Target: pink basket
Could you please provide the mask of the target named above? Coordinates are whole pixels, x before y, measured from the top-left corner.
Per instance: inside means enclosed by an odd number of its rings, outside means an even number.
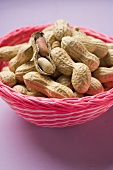
[[[61,99],[51,98],[35,97],[23,95],[15,91],[11,88],[5,85],[1,82],[0,83],[0,95],[5,102],[8,103],[11,108],[20,116],[29,122],[30,122],[39,126],[54,127],[61,127],[72,126],[86,122],[94,119],[104,113],[112,106],[113,102],[113,89],[93,96],[89,96],[81,98],[67,98]],[[50,25],[49,23],[48,25],[29,27],[24,27],[13,31],[8,34],[0,39],[0,47],[8,45],[15,45],[21,43],[27,42],[32,33],[36,31],[40,31],[46,27]],[[106,35],[96,32],[96,31],[80,27],[87,35],[91,35],[100,39],[106,42],[113,42],[113,37],[110,37]],[[1,68],[7,63],[3,62],[5,63],[0,62],[0,68]]]

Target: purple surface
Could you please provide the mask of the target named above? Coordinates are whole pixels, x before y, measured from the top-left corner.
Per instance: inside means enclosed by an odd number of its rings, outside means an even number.
[[[14,112],[0,97],[0,170],[113,170],[113,106],[104,114],[92,121],[85,123],[81,125],[59,129],[51,129],[37,126],[27,122],[16,114]],[[112,20],[113,12],[113,0],[106,1],[98,0],[93,1],[83,0],[75,1],[71,0],[67,1],[61,0],[54,1],[50,0],[46,1],[43,0],[39,1],[33,0],[29,2],[28,0],[22,0],[18,1],[10,0],[4,0],[0,2],[0,37],[17,28],[25,26],[42,25],[40,24],[52,23],[61,18],[66,20],[72,25],[81,26],[94,29],[98,31],[108,35],[113,36],[113,24]]]

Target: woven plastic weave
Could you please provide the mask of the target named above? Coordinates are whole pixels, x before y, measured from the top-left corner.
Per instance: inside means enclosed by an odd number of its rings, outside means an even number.
[[[20,116],[26,120],[30,122],[39,126],[54,127],[61,127],[72,126],[86,122],[94,119],[107,111],[113,104],[113,89],[93,96],[88,96],[81,98],[67,98],[61,99],[51,98],[35,97],[23,95],[15,91],[11,88],[5,85],[1,82],[0,83],[0,95],[5,102],[9,104],[10,107]],[[22,43],[27,42],[32,33],[36,31],[40,31],[46,27],[50,25],[50,24],[41,26],[26,27],[20,28],[13,31],[9,33],[5,36],[0,38],[0,47],[8,45],[14,45]],[[80,29],[84,31],[87,35],[91,35],[100,39],[106,42],[113,42],[113,38],[90,29],[80,27]],[[0,68],[1,68],[7,63],[3,62],[5,63],[0,62]]]

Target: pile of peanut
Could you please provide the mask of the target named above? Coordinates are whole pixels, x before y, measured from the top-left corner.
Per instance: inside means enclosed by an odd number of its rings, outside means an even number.
[[[99,39],[86,35],[83,31],[76,27],[71,28],[68,22],[59,18],[53,25],[47,27],[40,32],[36,32],[32,34],[27,43],[20,44],[12,46],[5,46],[0,48],[0,62],[9,63],[3,67],[0,73],[0,81],[14,89],[16,91],[25,95],[40,97],[57,98],[66,98],[81,97],[95,95],[102,92],[109,90],[113,87],[113,43],[106,43]]]

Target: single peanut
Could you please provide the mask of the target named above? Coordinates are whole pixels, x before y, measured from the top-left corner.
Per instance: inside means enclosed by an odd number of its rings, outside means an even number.
[[[20,44],[12,46],[5,46],[0,48],[0,61],[8,61],[15,57],[17,55],[18,51],[22,46],[26,45],[26,43],[22,43],[24,44]]]
[[[72,36],[76,39],[83,43],[83,44],[89,52],[93,53],[94,54],[99,58],[100,58],[104,57],[107,53],[108,52],[108,48],[107,44],[103,41],[97,38],[95,38],[91,36],[87,36],[83,31],[78,28],[74,27],[72,30]]]
[[[108,68],[106,67],[98,67],[100,68],[96,68],[98,69],[93,72],[93,77],[94,77],[100,81],[101,83],[110,82],[108,81],[113,81],[113,67]]]
[[[21,65],[16,69],[15,74],[15,75],[18,81],[19,80],[21,82],[23,82],[23,75],[24,75],[29,72],[32,71],[36,71],[35,64],[34,66],[34,61],[29,61]]]
[[[26,90],[25,86],[17,84],[18,85],[13,86],[13,89],[18,92],[25,95],[27,94],[27,88]]]
[[[23,47],[21,47],[16,56],[9,61],[9,67],[10,71],[15,72],[15,71],[17,68],[18,67],[28,61],[30,61],[33,55],[33,50],[31,45],[29,44],[24,45]]]
[[[51,50],[51,57],[55,64],[57,68],[62,74],[67,75],[72,75],[73,65],[74,62],[73,61],[71,58],[64,49],[60,48],[61,47],[57,47]]]
[[[35,67],[37,71],[41,74],[48,75],[53,74],[56,68],[56,67],[53,61],[50,56],[50,46],[47,40],[47,45],[46,42],[46,38],[42,36],[44,36],[45,35],[41,32],[36,32],[34,33],[33,33],[31,37],[32,41],[33,53],[33,58]],[[39,44],[36,44],[37,43]]]
[[[113,43],[106,43],[106,44],[108,48],[109,49],[113,49]]]
[[[40,57],[38,60],[38,64],[41,69],[48,74],[52,74],[54,71],[54,69],[50,61],[43,57]]]
[[[24,80],[24,81],[26,85],[27,86],[35,90],[44,94],[49,97],[56,98],[64,98],[69,97],[69,98],[74,96],[73,93],[73,91],[69,88],[54,81],[49,77],[44,75],[42,75],[37,72],[30,72],[28,73],[23,76]]]
[[[54,34],[53,30],[49,31],[46,31],[44,34],[44,36],[48,42],[50,46],[51,47],[53,43],[57,40]]]
[[[73,90],[73,87],[71,81],[71,77],[70,76],[62,75],[55,81],[57,82],[68,87]]]
[[[109,49],[107,55],[104,57],[100,59],[100,66],[101,66],[104,67],[102,66],[109,67],[113,66],[113,49]]]
[[[15,85],[17,81],[16,80],[15,74],[13,72],[9,71],[3,71],[1,72],[0,73],[0,81],[4,84],[11,87]]]
[[[57,40],[61,41],[61,39],[65,36],[71,36],[72,32],[70,26],[68,22],[62,19],[57,20],[54,24],[54,26],[53,31],[55,36]]]
[[[74,37],[66,36],[68,37],[63,37],[62,39],[61,46],[71,57],[74,61],[82,62],[83,63],[87,65],[91,71],[91,72],[97,69],[100,63],[99,59],[93,54],[87,51],[87,50],[83,44],[79,41],[74,39]]]
[[[61,47],[61,42],[60,41],[56,41],[54,42],[53,43],[51,49],[52,47],[52,49],[57,47]]]
[[[81,93],[85,93],[88,89],[91,83],[91,72],[88,67],[88,66],[82,63],[75,63],[74,65],[74,69],[73,69],[71,81],[74,89],[75,89],[76,92]]]
[[[95,95],[99,93],[104,92],[104,89],[101,83],[100,82],[100,81],[93,77],[91,77],[91,83],[88,89],[88,91],[86,91],[86,94],[91,95]]]
[[[48,56],[49,54],[49,52],[46,41],[44,37],[40,37],[36,39],[36,43],[38,46],[39,50],[39,54],[42,56]]]

